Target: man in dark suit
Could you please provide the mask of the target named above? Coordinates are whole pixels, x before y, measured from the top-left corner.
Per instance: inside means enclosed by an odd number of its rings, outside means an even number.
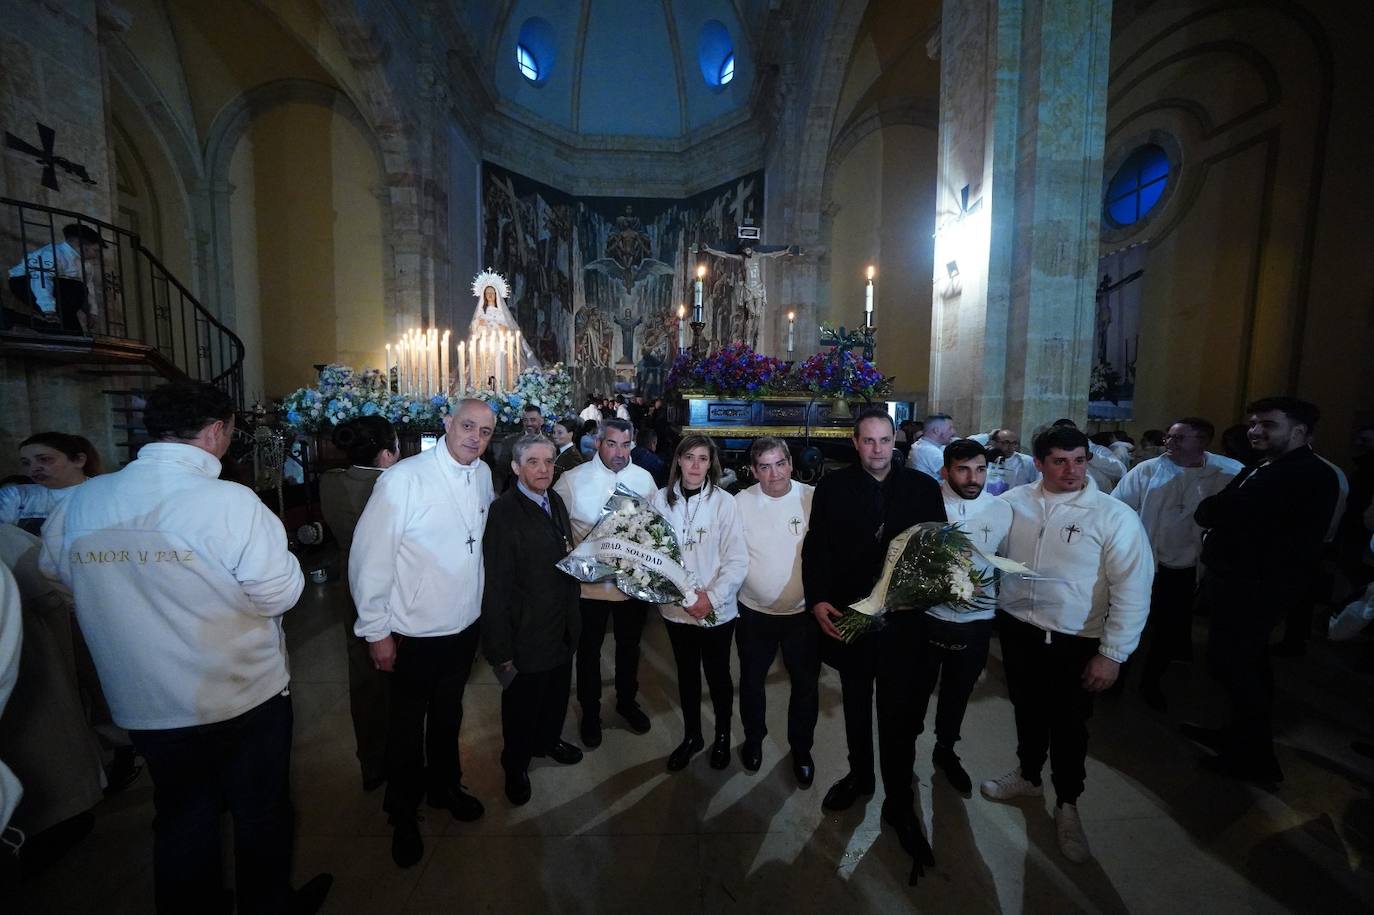
[[[560,475],[585,461],[578,446],[577,437],[580,430],[580,424],[576,418],[561,418],[552,425],[552,438],[557,450],[554,475],[555,483]]]
[[[551,488],[557,451],[551,441],[542,435],[526,435],[514,443],[510,468],[516,485],[492,504],[483,543],[486,579],[482,603],[482,638],[484,651],[502,685],[502,724],[504,743],[501,762],[506,775],[505,793],[513,805],[524,805],[532,795],[527,769],[532,757],[548,757],[567,766],[581,761],[583,751],[562,739],[561,732],[569,701],[573,655],[580,633],[579,584],[554,565],[571,551],[571,526],[564,501]]]

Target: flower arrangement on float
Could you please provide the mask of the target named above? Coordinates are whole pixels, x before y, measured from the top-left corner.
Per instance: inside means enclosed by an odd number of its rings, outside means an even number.
[[[330,429],[356,417],[372,415],[383,416],[404,432],[441,432],[443,417],[450,413],[459,398],[436,394],[431,396],[394,393],[380,370],[370,369],[360,373],[343,364],[330,364],[321,369],[317,385],[300,388],[283,398],[278,405],[278,414],[287,426],[301,432],[317,432]],[[537,405],[546,416],[568,415],[572,407],[572,379],[565,366],[560,363],[546,369],[530,368],[520,373],[511,391],[480,391],[473,394],[489,403],[497,414],[498,425],[515,427],[526,404]]]
[[[798,365],[758,353],[745,344],[733,343],[702,356],[681,352],[671,367],[666,384],[667,389],[684,394],[714,394],[749,400],[785,395],[814,394],[830,397],[853,395],[873,399],[890,389],[890,379],[885,379],[871,360],[838,347],[817,353]]]

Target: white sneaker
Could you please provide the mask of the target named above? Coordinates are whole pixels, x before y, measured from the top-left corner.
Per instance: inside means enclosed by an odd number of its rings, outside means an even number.
[[[996,779],[984,781],[980,786],[980,791],[985,798],[992,800],[1009,800],[1020,797],[1043,797],[1043,786],[1033,784],[1023,777],[1018,767]]]
[[[1055,815],[1056,830],[1059,847],[1064,856],[1073,863],[1083,863],[1092,858],[1087,839],[1079,814],[1075,805],[1066,803],[1057,807]]]

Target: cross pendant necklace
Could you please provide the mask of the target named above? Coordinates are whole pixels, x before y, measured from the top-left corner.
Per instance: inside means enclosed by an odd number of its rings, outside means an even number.
[[[466,541],[466,545],[468,546],[470,555],[474,554],[473,553],[473,545],[476,541],[472,536],[470,530]]]

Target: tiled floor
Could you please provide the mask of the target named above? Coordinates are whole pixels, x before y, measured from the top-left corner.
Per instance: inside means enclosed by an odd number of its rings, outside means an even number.
[[[298,812],[297,872],[301,879],[324,869],[336,875],[328,912],[584,912],[593,913],[1011,911],[1205,912],[1352,911],[1374,908],[1374,763],[1349,751],[1351,737],[1374,738],[1371,646],[1317,646],[1307,660],[1277,662],[1284,695],[1279,712],[1286,783],[1274,794],[1217,780],[1196,768],[1196,749],[1176,733],[1176,721],[1215,712],[1200,672],[1176,667],[1167,685],[1177,707],[1168,717],[1150,712],[1132,694],[1100,700],[1093,723],[1088,788],[1080,806],[1096,861],[1074,866],[1057,853],[1049,798],[1009,805],[958,797],[932,768],[928,735],[918,745],[919,802],[939,864],[915,888],[905,885],[909,864],[890,832],[879,830],[880,796],[844,814],[828,815],[819,806],[824,789],[845,770],[838,677],[823,673],[815,788],[795,790],[784,749],[786,678],[779,662],[770,681],[770,736],[760,773],[711,770],[703,753],[683,773],[667,774],[663,760],[680,738],[671,656],[661,624],[646,629],[642,701],[655,723],[649,735],[635,736],[609,714],[604,744],[570,769],[535,761],[533,802],[515,810],[504,799],[499,768],[499,687],[481,662],[467,693],[463,740],[467,784],[488,808],[480,823],[460,824],[441,811],[425,811],[426,857],[404,872],[393,866],[380,792],[362,794],[353,753],[337,583],[307,586],[307,595],[287,619],[296,721],[293,774]],[[62,860],[23,886],[15,912],[138,912],[151,910],[151,786],[145,774],[130,790],[98,808],[96,830]],[[1014,761],[1012,718],[995,653],[971,704],[960,751],[975,780],[1004,772]],[[564,735],[576,741],[575,706]],[[602,672],[610,676],[610,636]]]

